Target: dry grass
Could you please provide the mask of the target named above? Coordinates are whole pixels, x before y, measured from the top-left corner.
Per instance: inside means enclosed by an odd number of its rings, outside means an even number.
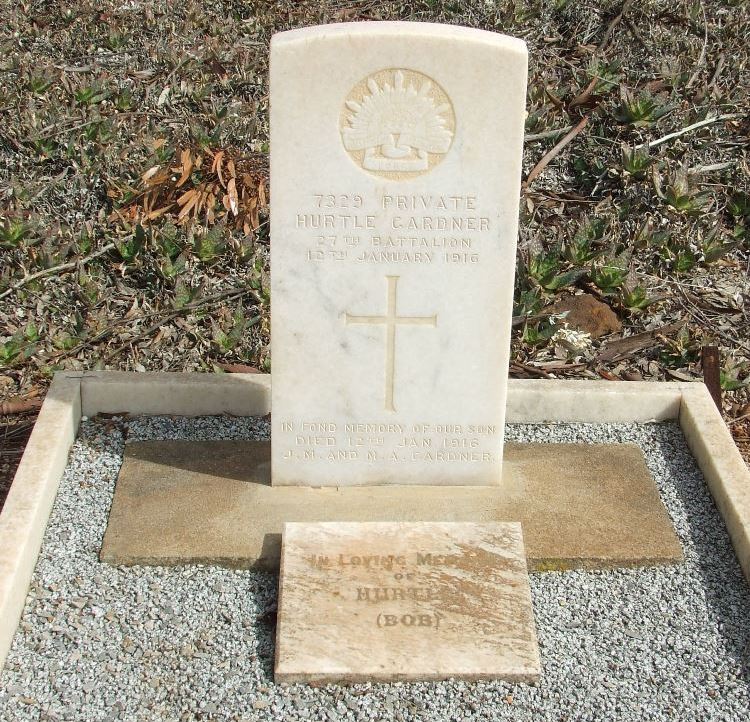
[[[513,350],[514,373],[615,378],[701,378],[700,348],[711,343],[721,348],[726,412],[730,418],[747,413],[750,357],[750,254],[747,230],[750,208],[748,171],[750,6],[744,1],[543,2],[539,0],[500,1],[222,2],[14,2],[3,0],[0,11],[6,20],[0,41],[0,373],[6,379],[1,398],[20,396],[46,383],[55,369],[111,368],[209,371],[226,362],[270,370],[268,272],[268,43],[273,32],[315,23],[391,19],[463,24],[521,36],[530,48],[527,134],[523,194]],[[577,345],[556,336],[546,309],[562,295],[584,289],[612,308],[624,325],[621,337],[681,321],[682,330],[615,361],[601,354],[613,337]],[[541,169],[537,165],[574,126],[581,131]]]

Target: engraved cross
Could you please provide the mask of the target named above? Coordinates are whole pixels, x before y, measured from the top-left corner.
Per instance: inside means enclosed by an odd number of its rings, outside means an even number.
[[[385,386],[385,409],[389,411],[395,411],[394,402],[394,378],[395,356],[396,330],[397,325],[418,325],[435,327],[437,323],[437,315],[427,316],[397,316],[397,292],[398,276],[386,276],[387,284],[387,306],[386,315],[370,316],[345,314],[346,324],[384,325],[386,330]]]

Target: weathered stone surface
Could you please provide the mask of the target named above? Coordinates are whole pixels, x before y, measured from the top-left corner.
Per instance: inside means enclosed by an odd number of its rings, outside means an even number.
[[[366,523],[332,522],[326,523],[289,523],[284,526],[282,552],[275,669],[276,682],[342,682],[457,679],[498,679],[534,683],[539,679],[540,663],[521,530],[519,523],[375,522]]]
[[[397,486],[330,488],[271,487],[270,482],[270,446],[268,442],[239,441],[152,441],[127,444],[101,553],[102,560],[116,564],[218,563],[234,567],[278,568],[281,527],[287,521],[521,521],[531,569],[600,568],[680,561],[681,548],[640,451],[635,445],[507,444],[502,487],[429,487]]]
[[[565,321],[570,327],[590,334],[593,339],[604,335],[621,331],[622,325],[618,317],[610,307],[589,294],[569,295],[556,302],[548,311],[557,314],[568,312]]]
[[[398,484],[488,485],[500,483],[524,119],[527,56],[524,41],[491,32],[429,23],[366,22],[305,28],[277,34],[271,42],[270,74],[273,400],[273,485],[315,486]],[[406,436],[414,448],[444,449],[446,458],[438,464],[424,456],[405,455],[400,445]]]

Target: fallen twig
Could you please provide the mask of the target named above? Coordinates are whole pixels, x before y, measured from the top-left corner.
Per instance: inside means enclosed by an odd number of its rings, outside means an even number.
[[[704,3],[701,0],[700,5],[704,26],[704,34],[703,43],[700,55],[694,71],[690,78],[686,83],[685,88],[690,88],[696,80],[704,63],[706,55],[706,51],[708,42],[708,21],[706,15]]]
[[[586,368],[588,364],[583,362],[546,361],[548,362],[538,362],[536,366],[532,367],[549,372],[555,372],[555,373]]]
[[[548,313],[541,313],[537,314],[528,316],[526,315],[512,316],[512,326],[515,327],[526,323],[544,319],[548,318],[554,314]]]
[[[30,282],[41,277],[58,273],[73,269],[109,252],[115,248],[115,243],[110,243],[99,249],[95,252],[83,258],[46,269],[26,276],[22,279],[18,281],[0,294],[0,300],[6,297]]]
[[[750,412],[741,415],[727,421],[727,425],[731,426],[735,424],[750,418]]]
[[[685,325],[685,321],[678,321],[653,330],[637,334],[609,342],[605,348],[597,355],[596,360],[600,362],[617,361],[627,358],[635,353],[658,345],[660,336],[666,336],[677,331]]]
[[[632,0],[625,0],[621,6],[619,14],[614,17],[610,22],[606,30],[602,41],[591,56],[595,58],[602,55],[611,41],[614,31],[621,21]],[[600,76],[595,75],[588,84],[585,89],[574,98],[570,103],[568,107],[570,109],[588,102],[592,96],[599,80],[601,80]]]
[[[163,319],[161,323],[167,322],[169,316],[173,319],[174,309],[166,311],[156,311],[141,315],[134,319],[121,319],[111,324],[97,335],[88,339],[72,349],[56,352],[50,357],[58,360],[75,356],[85,349],[92,346],[112,334],[115,329],[129,322],[138,321],[159,317]],[[215,302],[223,300],[230,296],[234,298],[244,295],[252,294],[258,303],[262,303],[261,297],[251,289],[245,290],[234,288],[204,298],[186,305],[179,310],[186,311],[205,306]]]
[[[713,88],[716,84],[726,61],[726,55],[723,51],[719,57],[715,69],[708,86],[709,89]]]
[[[613,381],[620,381],[621,379],[617,376],[609,371],[603,368],[598,368],[596,372],[602,378],[606,380]]]
[[[588,122],[588,116],[586,116],[569,132],[547,153],[542,158],[530,172],[524,184],[527,188],[541,173],[546,167],[562,150],[566,146],[581,132]]]
[[[735,165],[736,161],[729,161],[690,168],[686,171],[691,175],[718,171],[724,170]]]
[[[737,114],[726,114],[719,116],[712,116],[655,140],[642,143],[634,147],[638,149],[646,147],[651,148],[681,136],[687,133],[705,126],[718,122],[735,119],[741,116]]]
[[[559,136],[571,130],[574,126],[566,126],[561,128],[547,131],[535,134],[528,134],[524,136],[524,142],[533,142],[547,139]]]
[[[61,127],[57,126],[49,127],[44,129],[37,135],[31,138],[27,139],[27,142],[36,142],[42,140],[48,139],[65,132],[71,132],[77,130],[99,123],[103,122],[103,117],[97,117],[84,122],[70,126],[65,125]]]
[[[126,342],[109,353],[104,360],[104,364],[108,363],[134,343],[152,334],[165,324],[184,313],[217,300],[233,300],[242,296],[252,294],[260,302],[260,296],[251,289],[238,289],[234,288],[190,304],[174,310],[168,313],[158,321],[130,338]]]
[[[519,362],[513,361],[510,365],[510,371],[524,372],[530,375],[548,379],[552,378],[548,372],[536,367]]]
[[[597,48],[595,55],[601,55],[607,47],[613,36],[614,31],[622,20],[625,13],[628,10],[632,0],[624,0],[618,15],[614,17],[608,26],[603,39]]]
[[[631,33],[643,48],[645,50],[652,56],[655,54],[650,46],[643,38],[635,25],[629,18],[625,17],[623,21],[630,31]]]

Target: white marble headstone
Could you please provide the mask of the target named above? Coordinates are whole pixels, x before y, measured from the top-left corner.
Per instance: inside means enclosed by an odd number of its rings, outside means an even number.
[[[428,484],[491,485],[500,483],[514,273],[527,62],[523,41],[486,31],[423,23],[380,22],[330,25],[279,33],[271,43],[271,103],[272,439],[272,483],[280,485]]]

